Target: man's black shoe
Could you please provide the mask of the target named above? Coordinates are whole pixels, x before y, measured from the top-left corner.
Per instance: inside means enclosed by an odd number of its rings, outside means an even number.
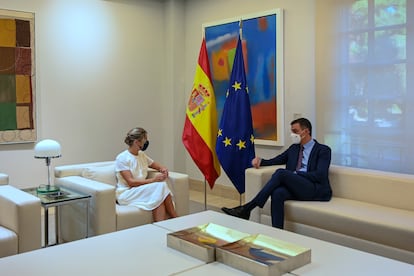
[[[230,208],[222,207],[221,209],[223,212],[229,215],[237,217],[244,219],[249,220],[250,215],[250,211],[246,210],[246,208],[242,206],[239,206],[234,208]]]

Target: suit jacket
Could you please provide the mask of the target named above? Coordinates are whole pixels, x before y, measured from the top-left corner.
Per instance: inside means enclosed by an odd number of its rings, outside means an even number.
[[[302,177],[303,177],[316,184],[315,200],[320,200],[327,201],[331,199],[332,193],[329,181],[328,175],[331,158],[331,149],[326,145],[320,144],[315,139],[315,143],[310,154],[307,166],[307,172],[298,171],[297,174]],[[292,144],[288,149],[281,154],[269,160],[262,159],[260,166],[281,165],[286,164],[286,169],[293,172],[296,170],[296,166],[298,161],[300,146],[299,144]]]

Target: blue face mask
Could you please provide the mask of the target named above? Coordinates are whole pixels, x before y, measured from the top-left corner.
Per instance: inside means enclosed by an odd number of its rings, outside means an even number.
[[[144,151],[148,148],[149,144],[149,141],[147,140],[142,147],[141,150]]]

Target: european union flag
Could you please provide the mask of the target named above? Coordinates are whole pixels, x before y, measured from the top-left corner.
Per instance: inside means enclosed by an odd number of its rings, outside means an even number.
[[[217,155],[222,167],[240,194],[245,193],[245,169],[251,166],[251,160],[255,157],[254,144],[254,140],[250,102],[247,84],[240,36],[239,36],[231,75],[228,89],[217,136],[216,149]]]

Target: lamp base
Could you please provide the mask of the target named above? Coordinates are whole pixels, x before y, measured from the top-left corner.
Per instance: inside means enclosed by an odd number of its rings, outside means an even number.
[[[41,185],[36,189],[37,193],[41,193],[43,194],[57,192],[61,189],[60,188],[56,186],[48,185]]]

